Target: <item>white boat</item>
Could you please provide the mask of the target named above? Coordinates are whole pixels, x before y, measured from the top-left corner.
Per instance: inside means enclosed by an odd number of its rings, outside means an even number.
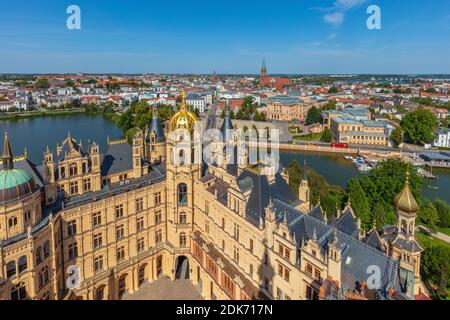
[[[347,160],[352,160],[353,162],[354,158],[351,156],[345,156],[343,157]]]
[[[369,166],[365,164],[361,164],[363,165],[358,165],[358,170],[362,172],[367,172],[372,170],[372,167]]]

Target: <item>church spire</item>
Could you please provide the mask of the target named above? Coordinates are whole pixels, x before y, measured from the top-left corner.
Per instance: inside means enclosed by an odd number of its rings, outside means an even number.
[[[14,156],[12,152],[12,151],[8,137],[7,132],[5,132],[3,147],[2,161],[3,165],[3,169],[12,169],[13,167],[13,160]]]

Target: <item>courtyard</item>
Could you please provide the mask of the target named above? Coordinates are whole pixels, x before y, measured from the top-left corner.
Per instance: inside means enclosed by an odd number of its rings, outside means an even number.
[[[142,285],[138,291],[132,294],[127,293],[123,296],[122,300],[204,300],[190,280],[177,280],[173,281],[168,279],[160,279],[151,283],[147,283]]]

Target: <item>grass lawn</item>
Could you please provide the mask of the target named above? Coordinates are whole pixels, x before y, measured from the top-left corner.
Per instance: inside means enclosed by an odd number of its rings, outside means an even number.
[[[322,133],[314,133],[306,135],[300,136],[301,135],[293,136],[293,140],[310,141],[320,141],[321,137],[322,137]]]
[[[448,228],[436,227],[436,231],[438,231],[447,235],[450,236],[450,228]]]
[[[301,127],[295,126],[290,126],[288,129],[290,134],[295,135],[301,134],[302,132],[303,131],[299,128]]]
[[[433,237],[431,237],[420,232],[416,232],[416,238],[419,243],[423,248],[424,249],[434,246],[443,246],[449,248],[450,248],[450,244],[448,243]]]

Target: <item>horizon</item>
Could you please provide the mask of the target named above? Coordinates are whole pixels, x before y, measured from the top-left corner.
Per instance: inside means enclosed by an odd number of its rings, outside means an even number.
[[[0,12],[1,41],[0,60],[7,61],[0,70],[3,74],[211,74],[214,70],[221,75],[258,74],[262,59],[266,58],[268,74],[297,74],[320,75],[339,74],[362,75],[441,75],[450,74],[450,42],[442,40],[450,39],[450,2],[443,0],[432,1],[412,0],[406,4],[399,0],[305,0],[280,4],[267,1],[227,2],[226,6],[205,1],[188,2],[176,1],[168,8],[166,4],[158,2],[126,1],[113,0],[106,3],[79,0],[75,2],[44,0],[32,8],[23,0],[8,4],[8,9]],[[366,23],[370,15],[366,12],[371,5],[380,6],[381,29],[370,30]],[[80,29],[69,30],[67,23],[71,15],[68,7],[73,4],[80,7]]]

